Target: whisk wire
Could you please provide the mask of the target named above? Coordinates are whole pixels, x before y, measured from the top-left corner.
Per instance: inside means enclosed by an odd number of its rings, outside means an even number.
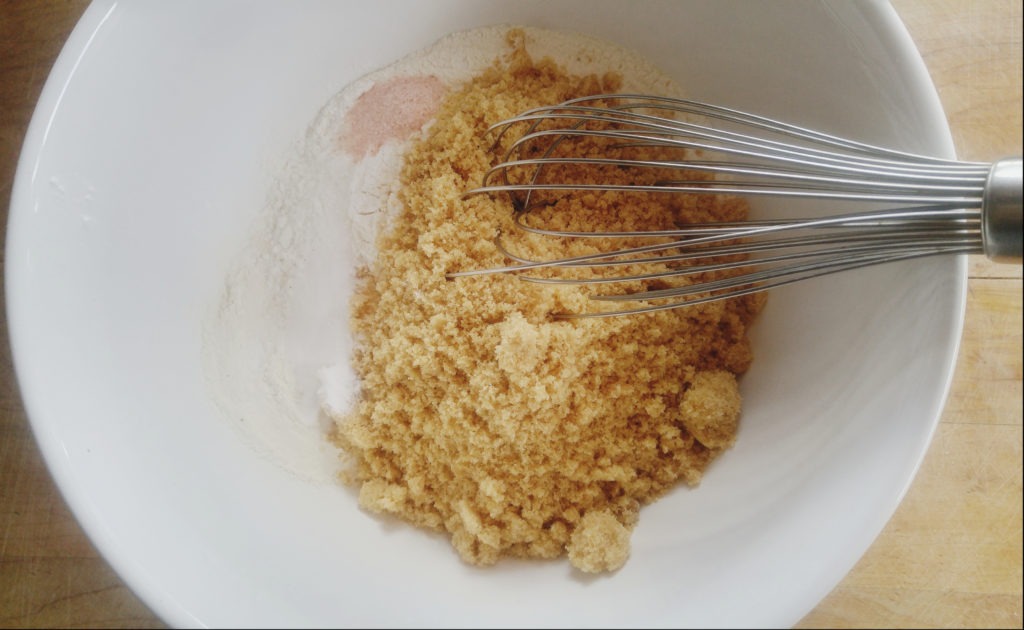
[[[550,284],[655,283],[640,290],[593,296],[595,300],[657,302],[625,310],[563,315],[570,318],[646,312],[741,296],[832,273],[927,256],[983,253],[992,256],[990,235],[998,231],[1000,252],[1020,261],[1020,158],[990,164],[949,160],[875,146],[724,107],[680,99],[628,94],[590,96],[530,110],[490,127],[495,147],[504,146],[502,161],[489,169],[478,186],[463,195],[509,193],[516,209],[515,226],[526,233],[565,239],[631,239],[649,242],[549,260],[535,260],[514,253],[499,234],[498,251],[513,263],[499,268],[453,271],[447,277],[516,272],[525,281]],[[528,219],[534,211],[570,192],[669,193],[735,195],[876,204],[875,209],[799,219],[677,225],[674,229],[587,231],[545,228]],[[533,270],[606,269],[618,267],[630,269],[621,275],[543,276],[519,273]],[[603,168],[637,174],[627,183],[592,180]],[[656,149],[656,157],[637,157],[635,149]],[[991,198],[998,198],[998,212],[990,212]],[[586,153],[576,150],[579,142],[589,143]],[[517,138],[507,139],[514,128],[523,130]],[[603,155],[594,155],[593,146],[602,147]]]

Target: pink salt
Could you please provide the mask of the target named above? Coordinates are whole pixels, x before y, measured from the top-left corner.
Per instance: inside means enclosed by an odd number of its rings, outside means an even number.
[[[343,149],[357,159],[376,154],[388,140],[404,140],[417,131],[434,115],[445,93],[445,87],[442,81],[434,76],[410,76],[393,78],[375,85],[358,98],[346,116],[344,134],[340,140]]]

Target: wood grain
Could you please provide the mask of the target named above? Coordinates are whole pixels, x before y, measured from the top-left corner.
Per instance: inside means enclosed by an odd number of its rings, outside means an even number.
[[[1022,627],[1022,267],[996,266],[977,256],[969,261],[968,302],[961,351],[947,405],[930,450],[908,494],[879,538],[845,579],[797,626],[801,628],[932,627]],[[53,484],[33,440],[16,388],[6,336],[5,310],[0,310],[5,337],[0,369],[0,627],[164,627],[100,557],[73,518]],[[990,160],[1021,152],[1021,3],[1017,0],[897,0],[893,3],[921,51],[946,109],[959,155],[965,159]],[[80,0],[1,0],[0,11],[0,197],[6,209],[20,144],[37,98],[56,55],[87,3]]]

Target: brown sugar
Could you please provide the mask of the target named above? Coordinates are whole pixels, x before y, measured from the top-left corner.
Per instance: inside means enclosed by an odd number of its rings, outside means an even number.
[[[550,60],[532,60],[513,30],[509,55],[447,97],[428,132],[407,152],[402,178],[402,210],[379,240],[376,264],[363,271],[352,311],[352,325],[358,344],[354,363],[361,380],[361,398],[352,413],[337,420],[336,441],[354,460],[344,479],[358,486],[361,507],[449,534],[454,547],[466,562],[488,566],[504,556],[547,558],[564,556],[583,571],[612,571],[623,565],[629,553],[629,535],[643,506],[681,482],[696,486],[709,463],[735,440],[740,404],[735,376],[747,370],[752,360],[746,330],[760,308],[760,298],[751,297],[635,316],[572,320],[554,319],[551,314],[599,309],[580,286],[540,286],[505,275],[445,279],[447,272],[498,266],[506,262],[494,241],[496,229],[513,234],[511,201],[502,195],[461,197],[479,183],[495,156],[484,133],[489,125],[532,107],[618,89],[617,76],[570,76]],[[624,193],[598,198],[578,194],[555,202],[537,219],[601,231],[677,221],[735,220],[745,217],[746,207],[734,198],[670,195],[641,203]],[[537,257],[571,255],[600,245],[522,236],[515,247]]]
[[[588,511],[581,519],[571,535],[567,548],[567,554],[571,563],[582,571],[593,573],[618,570],[628,560],[630,531],[611,513],[604,511]]]

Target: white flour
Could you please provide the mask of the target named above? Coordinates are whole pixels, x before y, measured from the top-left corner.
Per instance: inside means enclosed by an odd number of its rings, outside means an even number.
[[[374,241],[383,219],[399,211],[396,194],[402,158],[411,138],[387,139],[376,153],[354,158],[344,147],[345,119],[359,99],[376,85],[404,77],[435,77],[451,88],[479,73],[508,50],[505,38],[507,27],[487,27],[450,35],[430,47],[348,85],[323,107],[268,193],[261,221],[225,279],[223,293],[207,321],[204,333],[204,361],[208,381],[226,420],[238,429],[248,445],[282,467],[310,481],[332,483],[342,455],[324,438],[330,422],[325,408],[341,413],[348,410],[358,395],[358,380],[350,365],[353,344],[348,325],[348,310],[357,268],[371,264],[375,254]],[[606,42],[577,35],[527,28],[527,49],[535,59],[550,56],[575,74],[618,72],[624,77],[624,91],[678,95],[677,85],[638,55]]]

